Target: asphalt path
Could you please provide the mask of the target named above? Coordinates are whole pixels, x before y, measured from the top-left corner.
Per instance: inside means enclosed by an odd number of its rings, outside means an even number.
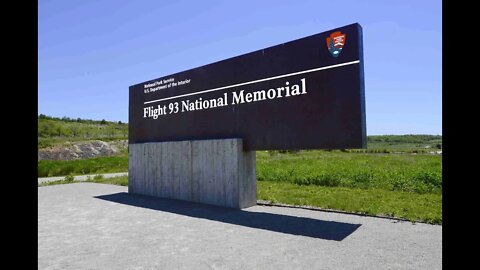
[[[172,200],[129,194],[126,187],[92,183],[75,183],[71,184],[38,187],[38,269],[441,269],[442,251],[442,226],[378,218],[284,207],[256,206],[240,210],[236,210]]]

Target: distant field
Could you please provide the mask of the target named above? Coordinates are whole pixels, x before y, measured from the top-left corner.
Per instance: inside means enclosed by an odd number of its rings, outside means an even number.
[[[437,151],[441,150],[442,146],[442,135],[374,135],[372,136],[368,136],[367,141],[367,149],[361,149],[356,151],[370,151],[381,150],[385,152],[395,152],[424,153],[428,153],[433,151]]]

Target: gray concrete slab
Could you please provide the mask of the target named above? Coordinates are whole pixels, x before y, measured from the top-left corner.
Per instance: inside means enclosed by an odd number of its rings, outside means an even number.
[[[291,208],[258,206],[237,210],[137,195],[127,194],[127,187],[90,183],[76,183],[63,185],[38,187],[38,259],[39,269],[441,269],[442,249],[442,226],[396,221],[386,219]]]
[[[244,151],[243,146],[243,140],[238,138],[230,138],[228,139],[195,140],[156,142],[129,144],[129,169],[128,192],[133,194],[148,195],[161,198],[176,199],[231,208],[245,208],[256,205],[256,158],[255,151]]]
[[[101,173],[97,174],[81,175],[74,176],[74,181],[86,181],[89,176],[93,179],[96,175],[101,175],[105,178],[110,178],[120,176],[128,176],[128,172],[121,172],[119,173]],[[63,180],[65,179],[65,176],[58,176],[54,177],[44,177],[38,178],[38,184],[46,182],[50,182],[54,181]]]

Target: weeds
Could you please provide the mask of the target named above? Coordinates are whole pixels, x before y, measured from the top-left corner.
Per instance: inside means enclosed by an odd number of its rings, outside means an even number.
[[[115,156],[99,157],[87,159],[75,160],[42,160],[38,161],[38,177],[49,177],[54,176],[69,175],[71,174],[76,175],[100,173],[123,172],[128,170],[128,155],[121,155],[119,156]]]
[[[363,189],[376,188],[387,190],[421,193],[442,192],[441,156],[427,155],[387,154],[370,154],[352,153],[337,151],[304,151],[294,154],[287,153],[272,155],[268,152],[257,151],[257,181],[287,182],[305,186],[313,185],[318,186],[359,188]]]
[[[413,222],[420,221],[433,224],[442,224],[442,197],[441,193],[430,193],[422,194],[399,191],[391,191],[373,188],[369,189],[364,189],[340,187],[327,187],[311,185],[309,186],[300,186],[295,184],[283,182],[273,182],[263,181],[257,183],[257,199],[269,201],[276,203],[281,203],[301,206],[306,205],[318,207],[326,209],[333,209],[351,212],[373,215],[387,216],[407,219]]]
[[[66,177],[65,175],[64,181],[65,181],[69,182],[74,181],[74,176],[72,175],[67,175]]]

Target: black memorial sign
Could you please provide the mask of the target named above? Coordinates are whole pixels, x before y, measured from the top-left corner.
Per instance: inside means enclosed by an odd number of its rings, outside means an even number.
[[[360,24],[352,24],[343,27],[192,69],[131,86],[129,90],[129,143],[135,143],[226,138],[243,138],[245,150],[366,148],[366,133],[363,64],[362,31]]]

